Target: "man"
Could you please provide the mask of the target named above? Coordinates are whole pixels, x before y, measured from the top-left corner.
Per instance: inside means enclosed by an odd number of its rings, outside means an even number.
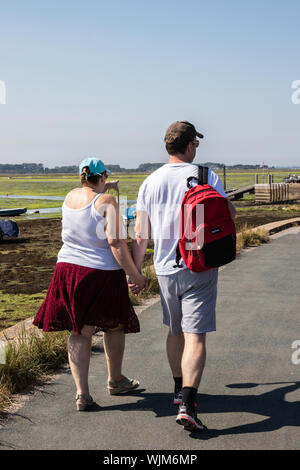
[[[166,344],[168,361],[172,372],[175,384],[174,405],[180,405],[176,421],[189,430],[202,430],[206,428],[197,417],[195,409],[195,399],[205,365],[206,351],[205,341],[207,332],[216,331],[215,312],[217,289],[218,269],[214,268],[204,272],[194,273],[184,265],[182,269],[175,266],[176,248],[179,236],[179,219],[181,203],[187,188],[186,184],[188,176],[198,176],[198,167],[193,162],[199,142],[197,138],[203,138],[203,135],[196,131],[194,125],[186,121],[176,121],[168,127],[164,140],[169,157],[169,162],[147,177],[140,187],[137,202],[136,239],[133,243],[132,252],[136,266],[140,271],[151,232],[154,240],[154,265],[159,284],[163,314],[163,323],[169,327],[169,331]],[[221,181],[213,171],[209,170],[208,177],[208,184],[215,188],[222,196],[227,197]],[[228,201],[232,216],[235,217],[235,207]]]

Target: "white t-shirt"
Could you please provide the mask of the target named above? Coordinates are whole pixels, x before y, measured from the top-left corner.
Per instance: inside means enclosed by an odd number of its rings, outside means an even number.
[[[176,272],[182,268],[174,268],[176,255],[176,250],[179,234],[179,220],[181,205],[184,195],[187,190],[187,178],[191,176],[198,177],[198,165],[189,163],[173,163],[164,165],[155,171],[146,178],[140,187],[137,201],[136,210],[147,212],[151,225],[151,236],[154,241],[154,266],[157,275],[168,275]],[[227,197],[220,179],[213,171],[209,170],[208,175],[208,184],[217,190],[222,196]],[[186,267],[182,261],[183,266]]]

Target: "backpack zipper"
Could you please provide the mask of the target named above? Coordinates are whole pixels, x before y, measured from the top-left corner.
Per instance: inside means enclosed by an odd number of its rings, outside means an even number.
[[[212,190],[211,188],[207,188],[196,192],[192,194],[188,197],[187,198],[186,200],[188,200],[195,195],[206,191],[212,191]]]

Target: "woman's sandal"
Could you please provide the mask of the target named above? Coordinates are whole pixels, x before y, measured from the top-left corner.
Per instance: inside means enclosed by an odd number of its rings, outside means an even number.
[[[111,396],[112,395],[118,394],[124,392],[128,392],[137,388],[140,384],[138,380],[132,379],[130,379],[125,377],[120,381],[109,381],[108,384],[107,388]]]
[[[93,399],[90,395],[84,394],[77,394],[76,397],[76,407],[77,411],[84,411],[95,403]],[[79,403],[78,402],[79,398],[83,402]]]

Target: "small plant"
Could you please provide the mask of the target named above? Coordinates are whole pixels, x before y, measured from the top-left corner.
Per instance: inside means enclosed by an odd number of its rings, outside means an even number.
[[[247,224],[245,224],[237,234],[237,249],[238,253],[241,249],[248,247],[261,245],[263,243],[267,243],[269,240],[269,236],[267,230],[249,228]]]
[[[40,331],[35,331],[25,332],[25,329],[15,341],[9,341],[6,353],[6,363],[0,366],[0,413],[11,401],[12,395],[21,391],[39,382],[40,380],[45,379],[46,375],[56,370],[63,364],[67,362],[67,340],[69,335],[68,331],[60,332],[44,333]]]

